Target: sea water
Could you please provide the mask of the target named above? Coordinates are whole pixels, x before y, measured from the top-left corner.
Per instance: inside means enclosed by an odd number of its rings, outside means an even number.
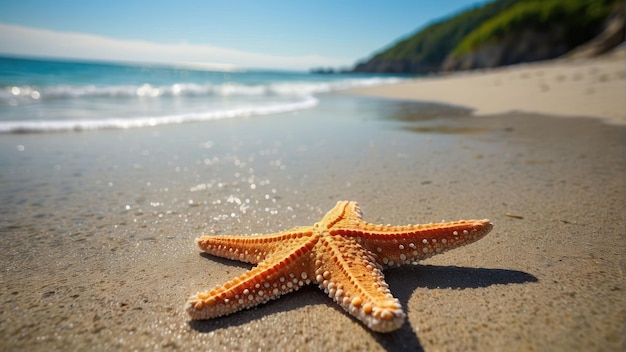
[[[228,118],[251,117],[313,108],[319,103],[319,94],[356,87],[398,82],[404,78],[397,77],[357,74],[343,74],[325,75],[302,72],[247,70],[210,70],[190,66],[81,62],[0,57],[0,133],[48,132],[57,131],[135,128],[191,122],[197,122]]]

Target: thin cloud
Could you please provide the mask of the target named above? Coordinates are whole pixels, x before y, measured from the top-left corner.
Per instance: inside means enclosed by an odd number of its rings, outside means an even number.
[[[336,67],[348,65],[352,60],[337,58],[332,58],[313,55],[305,56],[277,56],[243,51],[200,44],[179,43],[175,44],[163,44],[151,42],[134,40],[123,40],[88,34],[72,32],[62,32],[0,23],[0,53],[15,55],[111,61],[158,63],[178,63],[193,64],[226,68],[240,67],[245,68],[260,68],[306,70],[312,67]]]

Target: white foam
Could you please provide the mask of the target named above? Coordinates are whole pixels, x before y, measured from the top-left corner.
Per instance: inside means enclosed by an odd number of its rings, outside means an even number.
[[[324,81],[289,81],[261,84],[248,84],[234,83],[212,84],[180,83],[157,86],[149,84],[133,85],[112,85],[106,86],[84,85],[60,85],[41,87],[25,85],[21,86],[5,86],[0,91],[0,103],[16,99],[28,100],[71,99],[95,97],[100,98],[129,98],[189,96],[253,96],[276,95],[305,95],[328,92],[347,89],[355,87],[376,85],[399,82],[400,78],[365,78],[361,79],[344,79]]]
[[[198,122],[236,117],[257,116],[288,112],[312,108],[318,104],[318,100],[312,96],[307,96],[302,100],[297,102],[271,105],[262,107],[241,108],[235,109],[214,111],[164,116],[129,118],[118,118],[91,120],[75,120],[9,121],[0,122],[0,133],[23,133],[44,132],[75,131],[105,129],[124,129],[172,124],[177,124],[191,122]]]
[[[17,106],[22,105],[45,109],[49,101],[66,100],[70,110],[73,103],[93,104],[90,99],[110,99],[111,106],[123,106],[127,101],[115,101],[119,99],[146,102],[153,101],[158,104],[160,99],[173,99],[177,97],[195,99],[194,104],[205,98],[218,99],[228,96],[228,103],[235,108],[219,108],[209,111],[173,114],[162,116],[135,116],[120,118],[86,119],[67,119],[8,121],[0,121],[0,133],[16,133],[108,129],[123,129],[190,122],[196,122],[246,116],[256,116],[287,112],[311,108],[317,105],[318,101],[313,95],[357,87],[377,85],[399,82],[401,78],[339,78],[335,76],[331,79],[287,81],[258,84],[229,83],[215,84],[178,83],[159,86],[149,84],[133,85],[113,85],[105,86],[85,85],[81,86],[61,85],[43,87],[31,86],[6,86],[0,89],[0,105]],[[255,105],[250,107],[253,100]]]

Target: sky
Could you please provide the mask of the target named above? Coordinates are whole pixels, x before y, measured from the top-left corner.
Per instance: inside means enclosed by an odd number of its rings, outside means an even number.
[[[110,0],[106,1],[84,0],[22,0],[0,2],[0,54],[34,57],[46,57],[131,62],[203,64],[209,66],[304,70],[316,67],[350,67],[432,22],[449,16],[464,9],[482,4],[487,0],[392,0],[371,2],[352,0],[313,0],[309,1],[283,0],[224,0],[220,1],[178,0]]]

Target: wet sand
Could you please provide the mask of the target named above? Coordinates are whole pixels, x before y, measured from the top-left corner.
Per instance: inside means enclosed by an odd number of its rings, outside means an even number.
[[[333,95],[323,96],[319,107],[301,113],[134,130],[0,136],[0,207],[1,275],[0,350],[290,350],[313,351],[342,350],[481,350],[619,350],[624,348],[625,190],[625,127],[605,124],[596,119],[567,119],[519,113],[502,116],[471,116],[469,111],[407,102]],[[358,200],[369,222],[399,224],[489,217],[496,227],[480,242],[432,258],[418,265],[385,271],[387,281],[409,316],[400,330],[386,334],[374,333],[352,318],[314,285],[255,308],[206,322],[190,322],[182,306],[191,294],[219,285],[249,269],[247,265],[200,254],[193,240],[203,234],[262,233],[315,223],[337,200]]]

